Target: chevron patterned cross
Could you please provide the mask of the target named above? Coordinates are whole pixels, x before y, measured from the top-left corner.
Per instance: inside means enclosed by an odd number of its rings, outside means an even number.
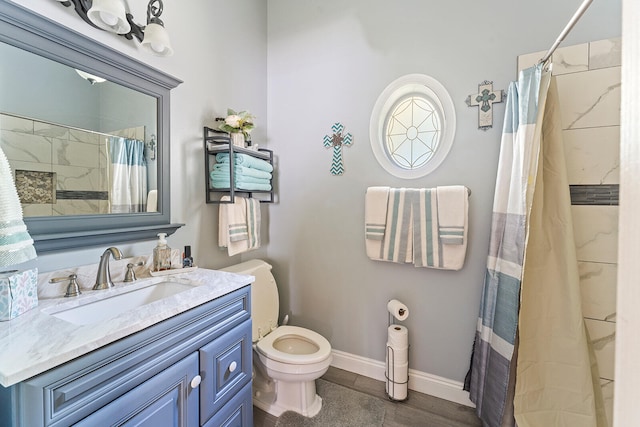
[[[353,139],[350,133],[343,134],[344,126],[340,123],[335,123],[331,129],[333,133],[332,135],[325,135],[323,141],[325,148],[333,147],[333,158],[331,168],[331,175],[342,175],[344,172],[342,149],[343,146],[348,146],[352,145]]]

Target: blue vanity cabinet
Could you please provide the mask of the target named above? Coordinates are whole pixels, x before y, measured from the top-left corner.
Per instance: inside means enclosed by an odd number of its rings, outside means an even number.
[[[252,427],[251,383],[252,355],[250,307],[250,285],[235,291],[170,318],[159,323],[8,388],[0,387],[0,426],[17,426],[34,427],[131,425],[160,427],[169,426],[227,426]]]
[[[193,353],[173,366],[168,368],[74,425],[78,427],[87,427],[117,425],[122,426],[157,427],[198,426],[198,389],[191,386],[191,381],[199,375],[197,353]]]

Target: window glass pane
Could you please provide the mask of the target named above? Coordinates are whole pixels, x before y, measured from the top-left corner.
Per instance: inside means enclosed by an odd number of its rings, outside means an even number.
[[[440,139],[441,127],[441,120],[436,108],[426,97],[418,95],[411,95],[399,101],[391,110],[386,120],[385,147],[389,156],[399,166],[406,169],[414,169],[419,168],[429,161],[437,150]]]

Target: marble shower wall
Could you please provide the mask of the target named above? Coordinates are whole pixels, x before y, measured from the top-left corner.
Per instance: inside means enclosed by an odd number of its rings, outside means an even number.
[[[8,158],[22,205],[24,216],[49,216],[99,214],[109,213],[109,189],[108,160],[106,148],[106,135],[47,123],[25,118],[0,113],[0,146]],[[144,140],[144,126],[113,132],[113,135]]]
[[[596,354],[610,426],[612,421],[616,308],[619,164],[621,77],[621,39],[610,39],[557,49],[553,56],[553,74],[557,76],[568,176],[571,189],[574,235],[579,264],[582,295],[582,308],[585,321]],[[543,55],[544,51],[518,57],[518,70],[534,65]]]

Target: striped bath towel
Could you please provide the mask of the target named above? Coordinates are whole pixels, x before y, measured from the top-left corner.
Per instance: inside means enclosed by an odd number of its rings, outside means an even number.
[[[466,239],[467,207],[468,191],[466,187],[462,186],[445,186],[436,188],[438,208],[438,231],[440,240],[442,244],[457,245],[463,245]]]
[[[466,255],[468,219],[468,192],[465,186],[447,186],[434,189],[419,189],[413,201],[413,229],[414,263],[416,267],[426,267],[451,270],[458,270],[463,267]]]
[[[393,188],[389,190],[384,237],[383,239],[381,260],[398,263],[409,263],[413,262],[413,242],[412,235],[413,231],[412,216],[412,202],[413,196],[416,190],[400,188]]]
[[[387,212],[387,207],[389,191],[389,187],[369,187],[366,192],[365,199],[365,239],[366,253],[369,258],[375,260],[381,260],[382,252],[382,243],[384,236]]]
[[[219,226],[218,233],[219,247],[228,249],[228,255],[231,256],[251,250],[260,247],[260,231],[261,221],[259,200],[235,196],[234,203],[221,203],[219,209]],[[223,196],[220,201],[230,201],[230,196]]]
[[[417,267],[422,267],[443,268],[442,257],[441,258],[442,249],[438,231],[438,211],[437,194],[435,190],[431,189],[422,188],[415,191],[415,196],[412,201],[413,215],[413,227],[414,265]]]

